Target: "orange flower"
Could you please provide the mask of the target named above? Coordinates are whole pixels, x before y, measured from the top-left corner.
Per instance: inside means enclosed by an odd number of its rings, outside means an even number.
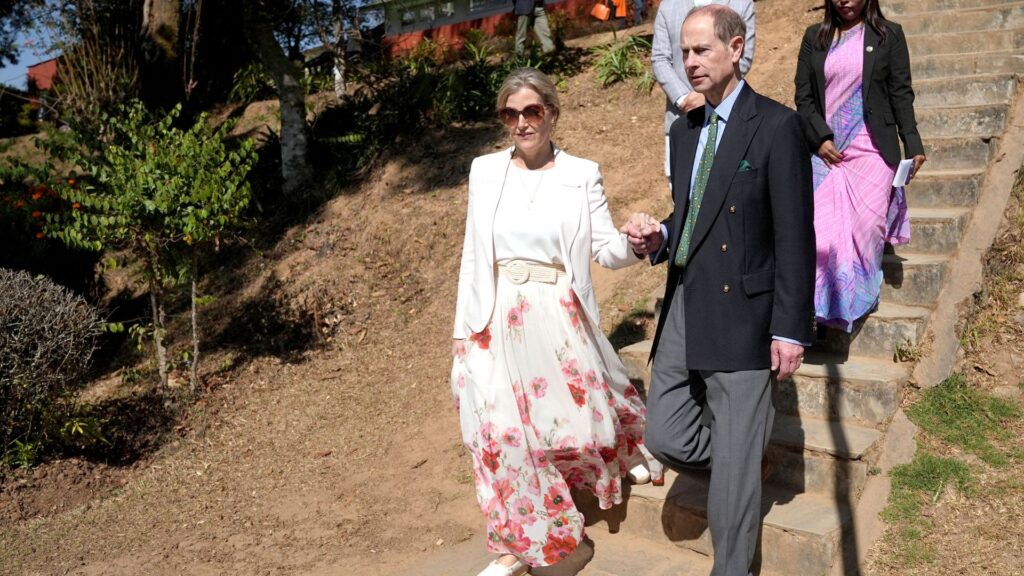
[[[37,232],[35,236],[36,239],[42,239],[45,237],[45,233],[40,231],[41,232]]]
[[[66,183],[70,186],[74,186],[76,182],[77,181],[73,178],[69,178]]]
[[[37,200],[41,198],[43,194],[42,192],[36,191],[31,195],[32,200]]]
[[[32,212],[32,216],[35,218],[39,218],[42,216],[42,212],[38,210]]]
[[[72,209],[77,210],[78,210],[81,208],[81,204],[77,202],[74,202],[72,205]]]
[[[14,205],[15,208],[20,208],[24,206],[25,206],[25,201],[21,200],[18,200]]]

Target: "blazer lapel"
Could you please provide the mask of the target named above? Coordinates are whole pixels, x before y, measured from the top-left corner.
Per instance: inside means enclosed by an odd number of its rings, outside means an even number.
[[[744,86],[735,103],[731,116],[728,121],[721,142],[718,147],[701,206],[694,228],[689,248],[690,258],[710,229],[727,196],[732,180],[756,130],[760,122],[756,108],[753,92],[748,86]]]
[[[872,27],[865,22],[864,25],[864,51],[862,81],[862,98],[866,108],[868,94],[868,88],[870,85],[876,54],[878,52],[879,36]]]

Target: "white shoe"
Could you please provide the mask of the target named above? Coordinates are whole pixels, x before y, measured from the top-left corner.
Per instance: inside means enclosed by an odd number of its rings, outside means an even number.
[[[642,463],[630,469],[627,476],[632,483],[636,485],[645,484],[649,483],[651,480],[651,475],[647,468]]]
[[[512,565],[508,566],[501,563],[497,560],[492,561],[484,570],[480,572],[477,576],[521,576],[528,573],[529,567],[521,561],[517,559]]]

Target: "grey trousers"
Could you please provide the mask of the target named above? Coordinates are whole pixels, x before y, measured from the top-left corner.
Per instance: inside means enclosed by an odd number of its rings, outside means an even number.
[[[726,372],[694,371],[688,370],[685,354],[685,313],[683,303],[683,288],[676,290],[656,352],[647,404],[646,446],[657,459],[674,470],[710,468],[711,472],[707,509],[714,552],[713,576],[748,576],[755,552],[761,520],[761,460],[768,442],[774,414],[771,398],[770,370]]]
[[[535,33],[541,45],[542,52],[546,54],[554,51],[555,47],[551,35],[548,18],[543,5],[538,5],[534,7],[532,14],[518,16],[517,21],[515,41],[515,54],[521,54],[524,52],[528,31],[528,27],[532,25]]]

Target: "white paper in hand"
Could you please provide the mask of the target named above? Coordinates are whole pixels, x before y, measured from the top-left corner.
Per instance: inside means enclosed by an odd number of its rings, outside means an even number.
[[[893,187],[901,187],[906,186],[909,181],[912,168],[914,163],[913,159],[907,159],[900,162],[896,171],[892,184]]]

